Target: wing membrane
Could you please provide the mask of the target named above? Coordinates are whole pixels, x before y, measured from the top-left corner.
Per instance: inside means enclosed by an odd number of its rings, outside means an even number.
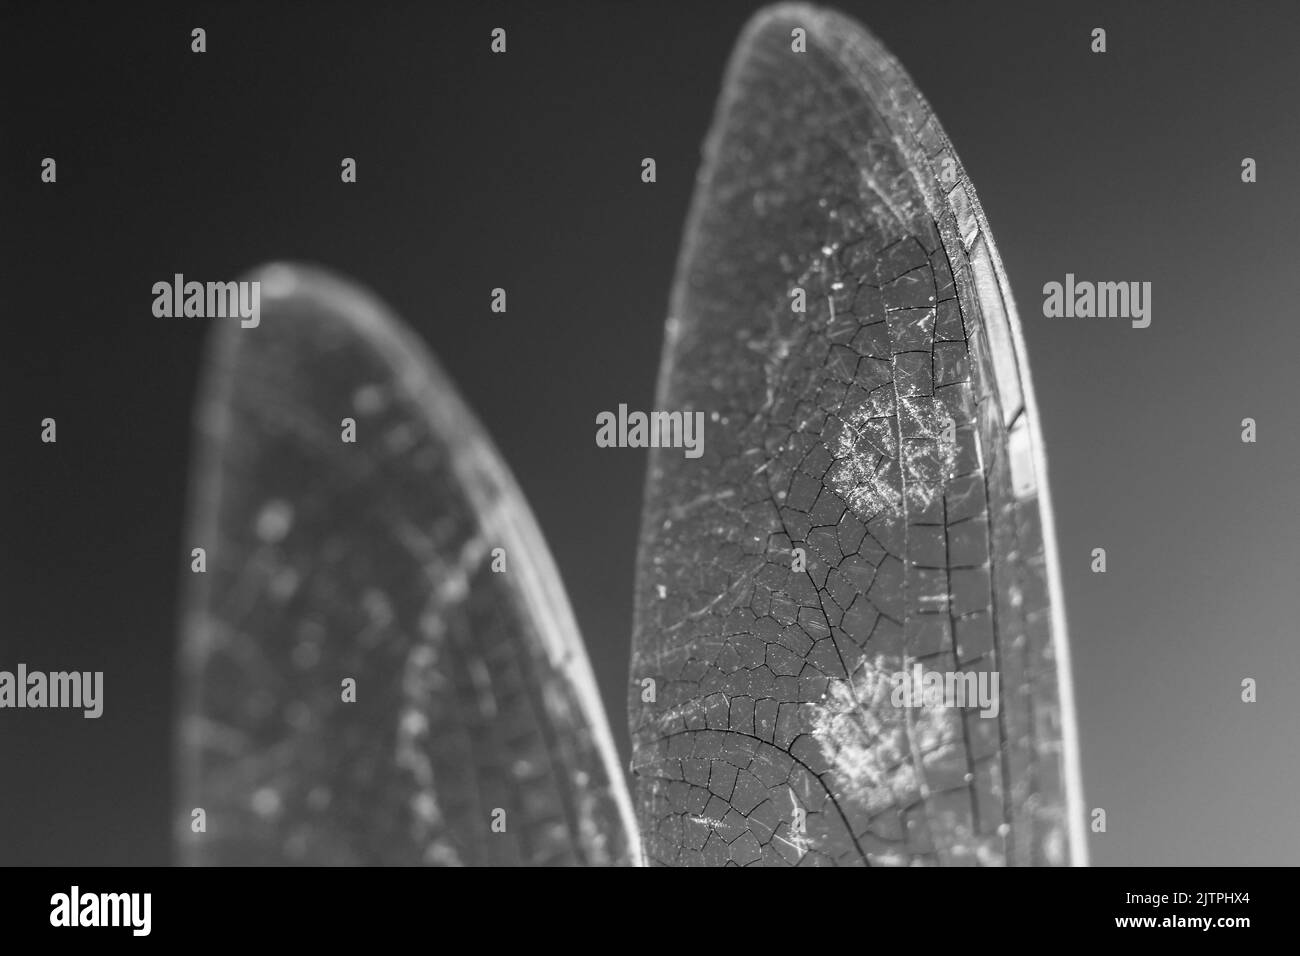
[[[186,862],[210,864],[602,864],[630,862],[637,853],[628,801],[592,676],[558,575],[519,490],[487,438],[421,343],[371,296],[321,270],[277,264],[252,276],[262,283],[262,318],[256,329],[231,323],[216,330],[199,411],[199,440],[190,539],[207,550],[207,571],[193,576],[183,629],[182,852]],[[192,809],[206,811],[206,832],[194,833]],[[356,422],[355,442],[344,442],[344,418]],[[355,701],[345,700],[345,680],[355,681]]]
[[[650,862],[717,865],[1064,864],[1085,861],[1066,643],[1036,410],[1011,292],[974,190],[933,114],[897,63],[862,27],[843,17],[797,5],[763,11],[748,25],[733,55],[712,127],[677,269],[656,408],[708,412],[704,457],[695,461],[667,448],[651,452],[638,576],[631,715],[635,801]],[[894,691],[923,687],[930,671],[944,680],[944,696],[918,704]],[[980,677],[997,691],[997,708],[972,706]],[[659,688],[652,703],[638,689],[648,677]]]

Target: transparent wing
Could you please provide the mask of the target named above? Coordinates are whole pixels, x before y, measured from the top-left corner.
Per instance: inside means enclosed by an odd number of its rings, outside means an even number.
[[[979,202],[937,121],[897,62],[862,27],[843,17],[800,5],[764,10],[748,24],[733,55],[709,138],[678,264],[656,408],[704,410],[709,416],[703,458],[663,448],[651,452],[638,575],[631,711],[635,799],[648,861],[669,864],[1063,864],[1085,862],[1065,632],[1037,416],[1014,304]]]
[[[603,864],[631,862],[637,853],[629,802],[593,679],[559,578],[522,495],[489,440],[420,342],[373,297],[318,269],[275,264],[249,277],[262,283],[262,316],[256,329],[225,321],[215,330],[198,411],[199,432],[188,546],[206,548],[207,572],[192,574],[183,622],[180,834],[183,861],[204,864]],[[345,418],[355,422],[355,442],[344,441]]]

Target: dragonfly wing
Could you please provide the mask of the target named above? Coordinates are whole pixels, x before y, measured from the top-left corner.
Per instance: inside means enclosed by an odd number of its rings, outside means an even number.
[[[899,65],[867,31],[847,18],[800,5],[763,10],[747,25],[730,62],[686,228],[670,307],[656,408],[706,413],[703,456],[664,447],[651,451],[638,573],[630,714],[634,746],[634,795],[648,861],[669,864],[1065,864],[1085,861],[1065,632],[1038,420],[1014,303],[979,201],[937,120]]]
[[[275,264],[258,271],[263,305],[258,327],[223,324],[215,331],[200,400],[189,541],[206,551],[206,571],[191,575],[182,629],[181,851],[184,862],[206,864],[611,864],[636,859],[629,801],[585,653],[558,574],[521,493],[490,441],[420,341],[372,296],[318,268]]]

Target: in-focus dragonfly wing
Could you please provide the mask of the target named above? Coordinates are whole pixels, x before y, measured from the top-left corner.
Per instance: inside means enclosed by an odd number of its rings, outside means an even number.
[[[656,409],[706,412],[704,455],[694,460],[669,447],[651,451],[638,571],[631,699],[634,794],[648,862],[668,864],[1076,864],[1086,861],[1066,639],[1037,415],[1017,318],[1003,269],[975,192],[933,114],[900,66],[868,32],[848,18],[802,5],[761,11],[746,27],[730,62],[686,228],[670,307]]]
[[[420,341],[369,294],[317,268],[273,264],[250,276],[262,283],[261,321],[255,329],[223,322],[213,334],[198,411],[199,434],[188,541],[206,550],[206,572],[192,575],[182,628],[182,722],[179,827],[183,862],[205,864],[611,864],[637,859],[630,802],[577,628],[551,557],[515,482],[485,434]],[[345,441],[346,418],[355,422],[355,441]]]

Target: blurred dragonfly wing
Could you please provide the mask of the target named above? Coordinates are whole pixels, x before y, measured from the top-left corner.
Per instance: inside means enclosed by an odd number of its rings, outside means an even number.
[[[182,628],[182,766],[178,828],[183,862],[198,864],[613,864],[636,862],[638,847],[623,778],[580,637],[556,569],[521,493],[486,435],[420,341],[372,296],[321,269],[279,263],[258,271],[263,313],[257,328],[221,323],[214,332],[200,402],[188,541],[206,550],[206,570],[190,580]]]

